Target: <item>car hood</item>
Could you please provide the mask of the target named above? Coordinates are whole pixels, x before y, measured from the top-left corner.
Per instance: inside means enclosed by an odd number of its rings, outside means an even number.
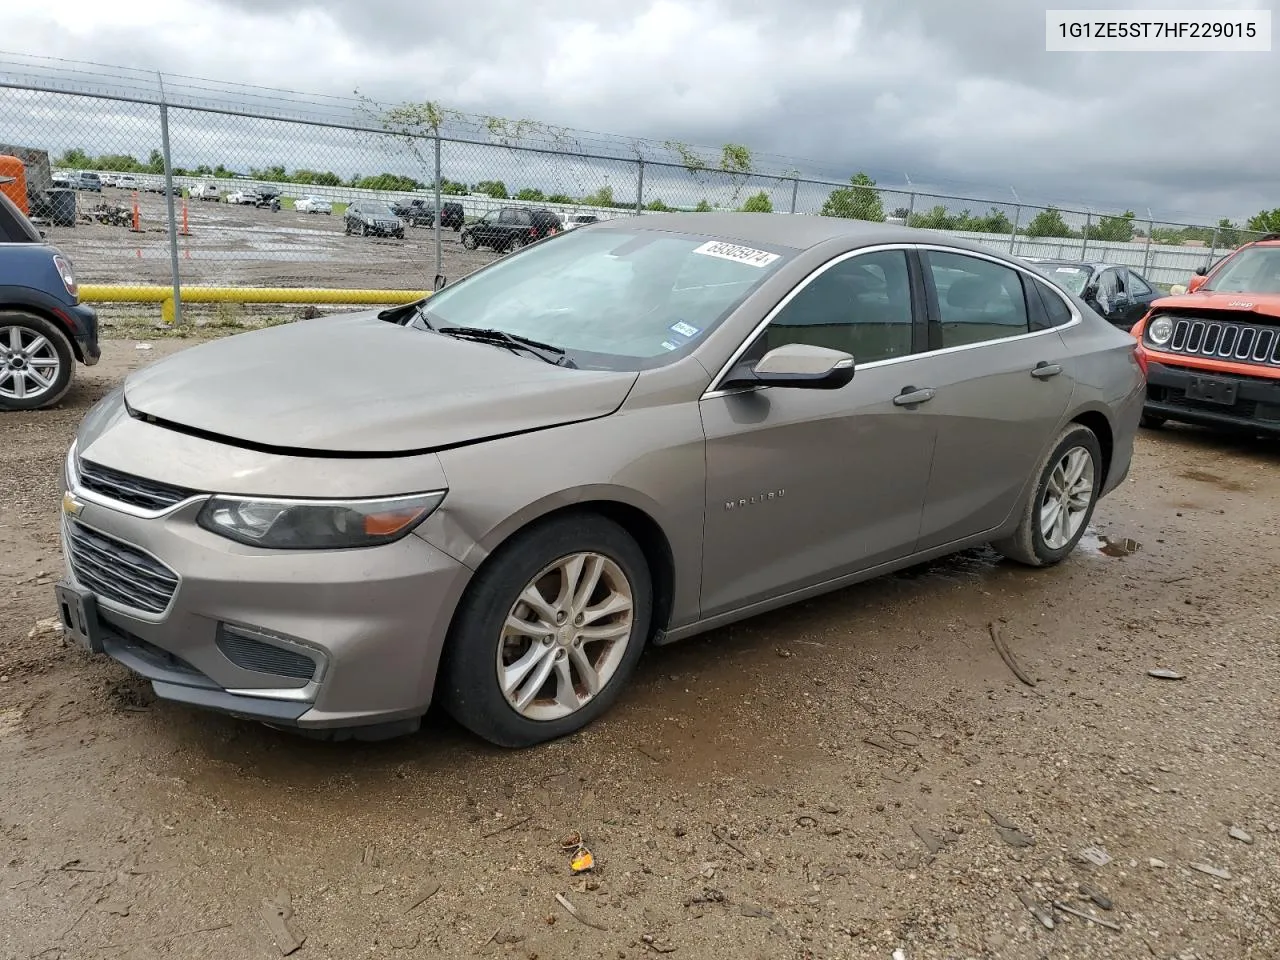
[[[262,450],[373,456],[426,452],[606,416],[618,410],[639,374],[578,370],[557,366],[499,346],[463,341],[378,319],[375,313],[362,313],[302,321],[214,341],[178,353],[132,374],[124,383],[124,397],[133,415],[172,428]]]
[[[1152,303],[1152,309],[1169,310],[1219,310],[1243,313],[1251,312],[1269,318],[1280,318],[1280,294],[1268,293],[1229,293],[1209,291],[1191,293],[1160,298]]]

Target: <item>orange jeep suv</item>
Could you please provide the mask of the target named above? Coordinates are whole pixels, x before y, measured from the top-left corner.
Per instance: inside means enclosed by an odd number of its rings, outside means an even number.
[[[1147,362],[1148,385],[1142,425],[1155,428],[1170,420],[1206,425],[1242,428],[1263,433],[1280,434],[1280,233],[1273,233],[1238,249],[1209,269],[1198,269],[1185,294],[1157,299],[1131,332],[1138,339]]]

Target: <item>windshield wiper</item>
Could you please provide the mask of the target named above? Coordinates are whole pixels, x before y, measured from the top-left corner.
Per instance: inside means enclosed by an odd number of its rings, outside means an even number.
[[[566,356],[563,348],[533,339],[491,328],[479,328],[456,326],[432,327],[436,333],[461,339],[471,340],[524,350],[549,363],[569,367],[576,367],[575,363]]]

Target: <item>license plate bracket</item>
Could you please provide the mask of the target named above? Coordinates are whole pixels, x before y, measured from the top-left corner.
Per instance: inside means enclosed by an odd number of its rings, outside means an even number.
[[[96,596],[66,581],[55,584],[55,591],[59,618],[68,638],[89,652],[96,653],[104,652],[101,622],[98,613]]]
[[[1238,395],[1238,385],[1235,381],[1210,377],[1191,377],[1187,385],[1186,394],[1188,399],[1225,406],[1235,405]]]

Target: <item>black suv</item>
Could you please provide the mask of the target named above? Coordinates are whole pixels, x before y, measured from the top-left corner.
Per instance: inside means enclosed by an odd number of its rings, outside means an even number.
[[[536,241],[563,229],[563,225],[558,216],[550,210],[513,207],[506,207],[492,211],[480,220],[463,230],[460,238],[464,247],[471,249],[488,246],[499,252],[506,252]]]
[[[421,226],[430,227],[434,226],[435,210],[434,200],[416,198],[398,202],[392,205],[393,212],[413,226]],[[441,227],[459,231],[466,220],[461,202],[442,202],[441,209]]]
[[[404,239],[405,233],[404,223],[400,219],[386,203],[379,201],[359,200],[349,204],[344,214],[344,231],[348,236],[354,233],[364,236],[377,236]]]

